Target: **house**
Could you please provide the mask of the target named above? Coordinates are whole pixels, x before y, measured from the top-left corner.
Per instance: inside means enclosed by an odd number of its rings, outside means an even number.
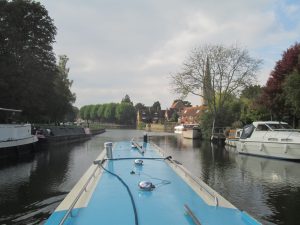
[[[181,100],[175,100],[172,104],[170,108],[172,110],[173,110],[178,113],[179,116],[185,107],[186,109],[186,107],[183,101]]]
[[[144,123],[155,123],[164,122],[164,116],[165,110],[161,110],[156,112],[151,112],[151,107],[144,107],[146,108],[142,110],[138,110],[137,115],[137,123],[143,122]]]
[[[182,113],[182,112],[186,107],[183,101],[181,100],[175,100],[172,104],[170,108],[165,110],[164,116],[166,121],[172,121],[170,120],[174,119],[174,113],[176,113],[178,117],[180,117]]]
[[[179,122],[183,124],[197,124],[199,123],[199,119],[207,109],[207,106],[203,105],[202,106],[188,107],[184,108],[179,119]]]

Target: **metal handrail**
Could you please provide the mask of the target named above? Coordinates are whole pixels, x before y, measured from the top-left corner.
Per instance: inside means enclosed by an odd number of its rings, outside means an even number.
[[[68,210],[60,222],[59,225],[63,225],[64,223],[71,213],[77,202],[80,198],[84,191],[85,193],[86,189],[92,178],[96,177],[95,176],[96,171],[99,169],[99,166],[96,166],[95,170],[93,172],[86,182],[85,184],[76,197],[70,206]]]
[[[171,162],[177,165],[185,174],[186,175],[188,176],[194,181],[201,187],[201,189],[205,190],[207,194],[213,198],[215,202],[216,206],[220,205],[219,204],[219,200],[217,196],[210,192],[211,191],[207,189],[199,180],[199,178],[198,178],[193,175],[184,167],[180,165],[175,161],[171,159],[169,159],[170,161]],[[151,142],[151,144],[155,147],[161,152],[163,152],[163,151],[160,147],[155,144],[156,143]]]
[[[186,210],[186,211],[191,217],[193,221],[196,225],[202,225],[191,209],[189,207],[187,204],[184,204],[184,206]]]
[[[131,143],[135,145],[134,146],[138,149],[139,153],[143,155],[144,153],[144,151],[137,142],[133,139],[132,138]]]

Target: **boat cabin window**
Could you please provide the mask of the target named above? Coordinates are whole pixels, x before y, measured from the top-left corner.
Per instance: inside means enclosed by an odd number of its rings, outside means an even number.
[[[292,127],[291,126],[287,124],[280,123],[278,124],[267,124],[270,128],[274,130],[279,129],[292,129]]]
[[[256,131],[266,131],[270,130],[268,126],[264,124],[259,124],[256,129]]]
[[[249,138],[252,134],[255,128],[253,124],[249,124],[251,125],[246,125],[243,129],[243,131],[240,137],[240,139],[244,139]]]

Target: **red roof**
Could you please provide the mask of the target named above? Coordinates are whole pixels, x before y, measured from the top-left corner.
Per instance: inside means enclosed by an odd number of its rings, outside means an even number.
[[[184,110],[182,112],[182,117],[194,117],[198,116],[204,112],[207,108],[207,106],[197,106],[195,107],[188,107],[184,108]]]

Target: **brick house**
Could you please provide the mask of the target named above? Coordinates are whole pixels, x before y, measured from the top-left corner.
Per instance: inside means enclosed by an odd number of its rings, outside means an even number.
[[[207,110],[207,106],[203,105],[202,106],[188,107],[184,108],[179,119],[179,123],[186,124],[197,124],[199,123],[199,119],[203,113]]]

